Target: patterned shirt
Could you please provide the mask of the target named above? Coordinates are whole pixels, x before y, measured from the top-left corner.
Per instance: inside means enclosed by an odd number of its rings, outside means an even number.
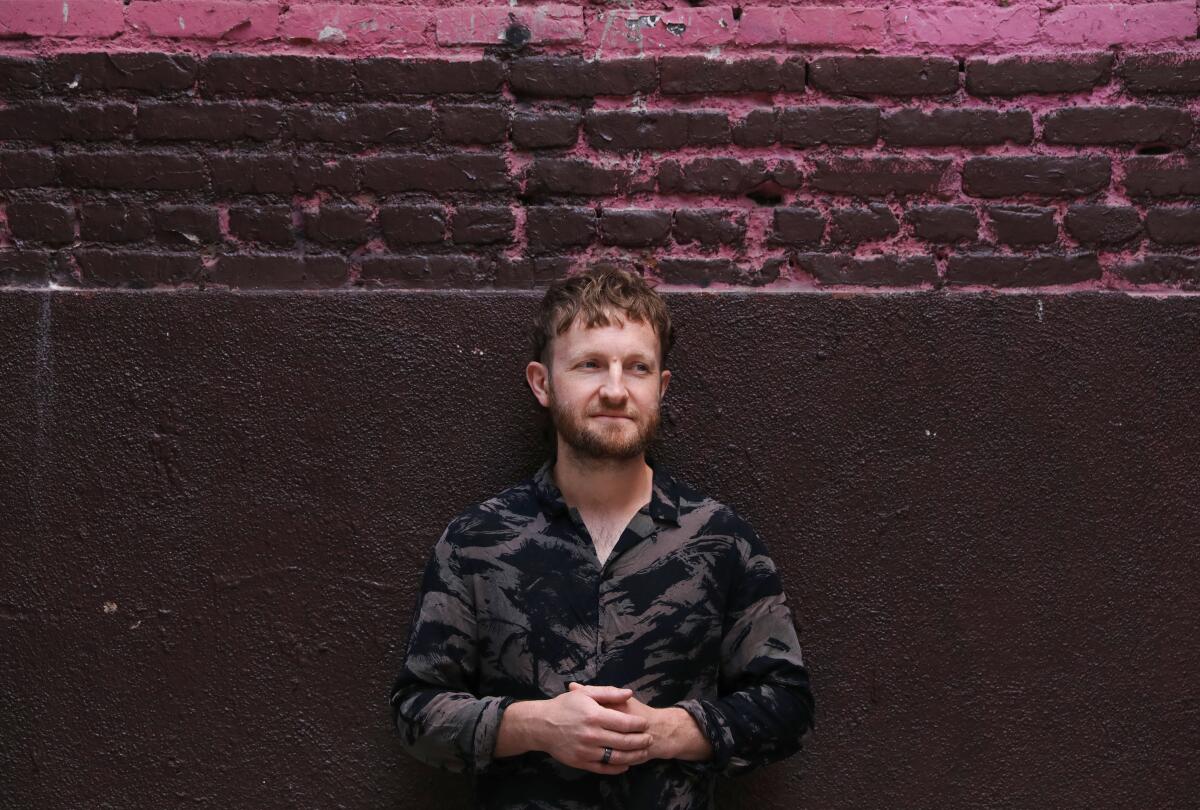
[[[578,510],[567,505],[553,479],[551,458],[530,478],[466,510],[450,523],[436,544],[424,574],[402,670],[390,694],[393,717],[406,751],[427,764],[474,775],[478,806],[487,810],[541,808],[560,810],[698,810],[712,807],[716,775],[742,773],[797,752],[812,726],[814,704],[793,621],[777,571],[760,537],[732,508],[699,494],[647,457],[653,472],[652,498],[632,519],[602,565]],[[492,755],[504,709],[515,700],[552,698],[568,690],[569,681],[631,688],[638,700],[656,708],[679,707],[689,712],[711,744],[715,756],[707,762],[654,759],[613,776],[566,767],[541,751],[494,759]]]

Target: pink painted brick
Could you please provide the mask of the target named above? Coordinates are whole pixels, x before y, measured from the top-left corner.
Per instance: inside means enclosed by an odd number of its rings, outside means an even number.
[[[733,42],[737,24],[733,16],[732,7],[713,6],[700,8],[682,8],[666,11],[650,11],[622,10],[601,12],[589,24],[588,45],[607,52],[661,52],[707,48],[725,45]]]
[[[391,6],[330,4],[292,5],[284,14],[280,23],[280,35],[287,40],[332,43],[395,43],[407,45],[420,45],[426,41],[426,32],[432,19],[427,12]]]
[[[886,12],[881,8],[807,7],[790,9],[785,12],[783,20],[783,31],[786,43],[790,45],[836,45],[859,46],[879,45],[883,40],[886,22]]]
[[[923,6],[892,9],[888,17],[889,32],[895,40],[903,43],[933,46],[968,46],[973,47],[990,44],[1002,46],[1022,46],[1035,42],[1038,36],[1040,19],[1039,11],[1033,7],[1000,8],[996,7],[981,8],[968,6],[950,7]]]
[[[111,37],[124,31],[123,6],[121,0],[0,0],[0,38],[35,36],[78,37]]]
[[[781,44],[785,42],[783,26],[786,9],[770,7],[752,7],[744,9],[736,33],[736,40],[739,45],[764,45]]]
[[[157,37],[247,41],[270,39],[276,35],[280,8],[275,2],[222,2],[218,0],[153,0],[149,2],[135,2],[128,7],[128,19],[131,27]]]
[[[566,5],[541,5],[510,7],[468,7],[444,9],[435,12],[437,43],[444,46],[463,45],[493,45],[503,41],[506,30],[515,23],[525,26],[530,32],[530,42],[537,44],[582,42],[584,32],[583,13],[581,7]]]
[[[1049,44],[1105,46],[1130,43],[1144,44],[1157,42],[1180,41],[1195,37],[1198,23],[1196,3],[1192,0],[1180,2],[1067,6],[1044,16],[1042,24],[1042,39]]]

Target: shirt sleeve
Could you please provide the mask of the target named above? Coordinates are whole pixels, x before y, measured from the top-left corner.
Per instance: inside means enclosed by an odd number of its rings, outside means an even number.
[[[778,572],[761,539],[748,524],[738,519],[742,530],[737,534],[738,568],[731,589],[723,631],[718,699],[691,699],[675,705],[688,711],[711,744],[714,754],[710,762],[689,764],[728,775],[739,775],[799,751],[813,729],[814,703],[793,620]]]
[[[424,573],[421,591],[414,613],[404,661],[390,695],[392,719],[406,751],[420,761],[443,770],[480,773],[490,766],[503,712],[514,699],[496,696],[475,697],[478,669],[473,596],[463,580],[453,540],[453,522],[439,538]]]

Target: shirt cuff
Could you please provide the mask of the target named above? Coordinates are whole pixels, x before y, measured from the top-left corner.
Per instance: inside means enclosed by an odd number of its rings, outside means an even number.
[[[472,744],[473,760],[471,767],[475,773],[480,773],[488,769],[494,762],[493,755],[504,711],[517,698],[509,697],[488,696],[481,699],[482,706],[474,726]]]
[[[707,761],[679,761],[683,765],[694,772],[720,772],[728,765],[732,752],[731,747],[724,733],[714,707],[704,701],[696,699],[691,699],[675,703],[674,707],[681,708],[688,712],[711,745],[714,757]]]

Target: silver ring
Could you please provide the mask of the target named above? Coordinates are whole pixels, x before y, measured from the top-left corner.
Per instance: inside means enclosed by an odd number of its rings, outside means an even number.
[[[613,749],[610,747],[605,747],[603,750],[603,754],[600,762],[603,764],[607,764],[609,763],[613,753]]]

